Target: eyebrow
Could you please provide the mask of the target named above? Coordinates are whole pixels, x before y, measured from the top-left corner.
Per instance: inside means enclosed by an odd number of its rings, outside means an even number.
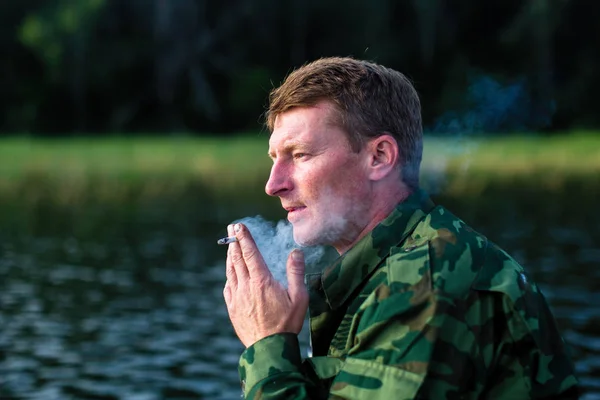
[[[282,152],[285,153],[289,153],[298,148],[302,148],[307,147],[304,143],[297,141],[288,141],[283,147]],[[269,158],[273,159],[277,158],[275,156],[275,152],[271,150],[269,150],[268,154]]]

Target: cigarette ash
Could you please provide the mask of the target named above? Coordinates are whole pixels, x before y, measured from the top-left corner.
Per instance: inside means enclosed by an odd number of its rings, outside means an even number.
[[[246,217],[235,221],[232,223],[243,223],[250,231],[268,267],[275,279],[287,287],[286,265],[289,254],[294,248],[300,248],[303,252],[305,257],[306,271],[310,272],[318,269],[322,262],[326,259],[327,253],[326,248],[319,246],[304,247],[297,244],[293,238],[293,226],[287,221],[281,220],[276,223],[269,221],[259,215],[254,217]]]

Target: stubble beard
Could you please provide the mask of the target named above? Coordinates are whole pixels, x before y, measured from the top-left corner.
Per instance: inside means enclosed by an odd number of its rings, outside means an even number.
[[[295,242],[301,246],[309,246],[334,245],[341,242],[349,242],[353,241],[358,232],[355,232],[357,228],[357,222],[350,219],[347,215],[358,215],[356,211],[345,214],[341,212],[334,212],[329,210],[325,210],[317,215],[312,215],[308,220],[300,221],[295,225],[293,225],[293,234]]]
[[[304,246],[331,245],[339,241],[342,237],[345,230],[346,222],[341,217],[337,219],[328,217],[317,222],[311,226],[304,226],[297,228],[293,226],[294,239],[299,245]]]

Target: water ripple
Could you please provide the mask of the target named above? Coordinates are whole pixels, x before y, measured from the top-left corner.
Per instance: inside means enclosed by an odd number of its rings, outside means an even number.
[[[154,400],[166,398],[235,399],[241,397],[236,366],[243,348],[232,330],[223,301],[222,292],[225,276],[222,248],[207,250],[215,237],[205,238],[172,235],[159,231],[141,233],[133,238],[117,237],[103,242],[69,237],[63,239],[41,238],[28,239],[22,243],[3,243],[0,257],[0,398],[53,399],[105,399]],[[596,290],[600,273],[600,250],[585,233],[574,229],[558,227],[549,230],[550,241],[526,248],[521,239],[531,234],[534,228],[530,223],[499,235],[515,245],[510,249],[517,259],[523,260],[548,299],[575,359],[586,399],[600,398],[600,294]],[[308,335],[306,325],[300,335],[301,348],[306,355]]]

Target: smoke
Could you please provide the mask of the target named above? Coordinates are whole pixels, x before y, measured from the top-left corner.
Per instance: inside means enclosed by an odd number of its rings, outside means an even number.
[[[502,83],[489,76],[483,75],[471,74],[466,95],[460,97],[466,100],[460,110],[452,110],[441,116],[430,130],[430,132],[437,133],[469,134],[474,133],[504,132],[542,129],[550,125],[557,104],[551,99],[534,99],[531,93],[531,89],[524,78],[519,78],[510,82]]]
[[[465,173],[469,168],[471,161],[471,155],[480,150],[481,140],[476,138],[468,138],[463,135],[456,134],[451,137],[446,137],[426,138],[424,143],[423,158],[421,169],[420,183],[422,188],[432,195],[436,195],[442,193],[448,180],[448,166],[452,160],[457,166],[458,173]]]
[[[306,271],[318,269],[320,265],[324,262],[328,253],[325,248],[321,246],[303,247],[299,246],[293,239],[293,227],[287,220],[281,220],[276,223],[266,220],[261,215],[253,217],[246,217],[235,221],[232,223],[242,223],[247,226],[253,237],[268,267],[275,279],[287,287],[286,265],[289,254],[294,248],[301,248],[305,257]]]
[[[447,166],[452,159],[459,164],[459,172],[466,172],[470,164],[470,155],[477,151],[485,151],[481,146],[483,134],[534,131],[549,126],[557,104],[550,98],[536,98],[532,94],[532,89],[525,78],[501,82],[488,75],[471,73],[468,82],[466,92],[452,97],[460,99],[455,109],[445,113],[426,129],[421,181],[424,188],[432,194],[441,192],[447,180]]]

